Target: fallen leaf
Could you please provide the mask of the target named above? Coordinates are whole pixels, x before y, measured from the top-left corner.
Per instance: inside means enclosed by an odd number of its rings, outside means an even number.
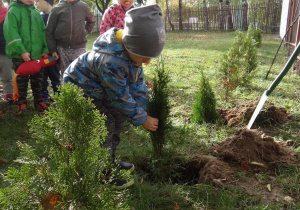
[[[9,162],[3,159],[0,159],[0,165],[3,164],[9,164]]]
[[[180,209],[179,205],[176,203],[174,206],[174,210],[176,210]]]
[[[267,184],[266,186],[269,192],[271,192],[271,184]]]
[[[254,165],[262,167],[266,167],[264,164],[252,161],[252,162],[249,163],[252,165]]]

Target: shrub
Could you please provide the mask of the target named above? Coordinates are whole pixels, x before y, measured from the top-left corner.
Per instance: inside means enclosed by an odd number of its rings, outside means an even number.
[[[202,70],[201,73],[201,80],[200,87],[196,94],[195,100],[192,109],[192,118],[194,122],[201,123],[206,122],[215,123],[218,118],[219,117],[216,109],[216,102],[215,95],[206,77],[204,75]]]
[[[90,99],[87,100],[79,88],[67,83],[61,90],[60,96],[55,96],[55,102],[45,114],[44,116],[40,115],[34,117],[30,124],[30,132],[36,141],[35,146],[30,146],[24,143],[18,142],[19,147],[21,151],[21,156],[15,161],[22,164],[19,169],[13,167],[8,170],[6,178],[10,185],[2,191],[1,201],[2,208],[35,209],[54,209],[54,207],[61,209],[127,209],[127,205],[124,201],[126,197],[125,191],[115,191],[110,183],[112,179],[121,177],[124,178],[130,175],[116,170],[110,173],[113,167],[111,158],[107,150],[101,147],[107,133],[105,126],[105,118],[95,109]]]
[[[222,87],[225,91],[225,100],[227,101],[230,95],[231,91],[235,89],[238,85],[248,86],[250,83],[253,76],[253,72],[257,67],[257,54],[254,43],[249,32],[246,36],[242,31],[236,31],[236,35],[234,43],[231,46],[227,54],[224,54],[220,62],[219,73],[222,80]]]
[[[256,27],[255,29],[252,23],[249,26],[248,31],[247,29],[247,34],[249,34],[249,35],[254,42],[255,46],[260,47],[262,42],[262,30],[259,28],[256,29]]]
[[[154,77],[152,90],[150,91],[150,95],[147,108],[149,116],[153,117],[158,118],[159,122],[158,129],[150,134],[155,154],[160,157],[162,154],[163,145],[165,144],[165,138],[167,131],[169,127],[169,123],[168,119],[170,111],[169,98],[168,99],[169,93],[168,84],[170,80],[168,73],[165,69],[164,60],[161,56],[157,61],[155,65],[155,73]]]

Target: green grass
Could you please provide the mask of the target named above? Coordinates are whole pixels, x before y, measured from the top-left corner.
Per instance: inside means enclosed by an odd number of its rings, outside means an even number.
[[[117,152],[124,159],[132,162],[137,166],[135,174],[135,185],[130,190],[131,195],[128,203],[137,210],[158,209],[173,209],[176,202],[183,209],[295,209],[300,208],[299,167],[280,167],[276,173],[275,181],[282,189],[285,195],[289,195],[296,199],[293,204],[286,204],[281,200],[274,204],[266,204],[261,197],[248,195],[236,187],[217,187],[211,183],[205,183],[197,185],[178,181],[178,175],[181,170],[180,166],[173,160],[187,161],[189,155],[200,153],[207,154],[212,145],[223,140],[230,135],[234,133],[236,128],[232,128],[219,124],[205,124],[199,125],[191,123],[189,119],[195,91],[199,88],[200,71],[203,70],[211,85],[216,95],[218,107],[226,108],[232,107],[236,104],[252,100],[256,97],[260,97],[269,86],[282,69],[288,59],[286,47],[281,48],[267,80],[264,79],[279,45],[281,40],[277,35],[271,35],[263,34],[263,39],[261,47],[257,49],[259,65],[254,78],[250,87],[240,87],[235,90],[229,103],[224,101],[220,83],[217,72],[218,66],[223,53],[226,53],[233,42],[235,36],[234,32],[223,33],[193,32],[167,32],[167,39],[163,53],[166,59],[165,67],[169,70],[171,78],[170,86],[171,90],[171,98],[170,96],[172,129],[167,138],[164,159],[155,159],[152,150],[149,133],[141,127],[135,127],[127,123],[122,133],[122,140]],[[293,140],[295,148],[300,141],[300,101],[299,78],[292,69],[267,99],[273,103],[278,107],[283,107],[296,117],[293,121],[274,127],[277,131],[273,137],[277,140]],[[30,110],[27,116],[20,116],[13,112],[14,107],[6,105],[0,101],[1,109],[5,111],[0,116],[0,159],[6,159],[11,163],[19,154],[16,144],[18,140],[25,142],[32,143],[27,124],[36,112]],[[146,80],[151,80],[154,67],[153,62],[144,68]],[[99,34],[95,33],[88,36],[88,51],[92,50],[92,44]],[[4,174],[10,164],[0,165],[0,173]],[[266,178],[264,174],[258,176],[259,182],[263,182]],[[247,179],[250,174],[239,174],[243,179]],[[0,178],[0,187],[7,185]],[[141,168],[144,164],[145,168]]]

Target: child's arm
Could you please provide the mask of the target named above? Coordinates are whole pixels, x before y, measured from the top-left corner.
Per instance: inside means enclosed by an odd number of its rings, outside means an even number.
[[[91,33],[93,28],[95,24],[95,20],[94,17],[89,8],[88,9],[86,19],[85,29],[86,29],[87,34]]]
[[[56,54],[57,48],[56,41],[54,35],[54,33],[56,29],[56,24],[58,20],[58,15],[56,13],[56,8],[54,7],[51,11],[49,15],[48,21],[46,29],[46,38],[48,46],[49,52],[52,53],[52,57],[55,52]]]
[[[22,40],[19,33],[18,20],[14,13],[10,11],[9,11],[6,17],[4,24],[4,29],[3,27],[4,32],[4,36],[7,44],[7,49],[6,49],[8,53],[7,54],[11,57],[21,58],[20,57],[20,56],[24,59],[21,55],[27,53],[24,57],[26,57],[26,59],[30,59],[30,55],[27,54],[29,54],[25,48],[25,47],[22,42]]]

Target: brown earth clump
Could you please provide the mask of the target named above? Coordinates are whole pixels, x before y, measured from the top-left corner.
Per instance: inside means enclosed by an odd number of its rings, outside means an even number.
[[[186,167],[186,169],[192,168],[195,173],[198,173],[198,183],[204,182],[211,181],[217,184],[229,183],[230,182],[234,180],[233,170],[232,170],[228,164],[220,160],[216,157],[209,155],[195,155]]]
[[[247,124],[250,120],[255,109],[259,101],[258,97],[254,99],[254,100],[240,104],[235,107],[231,109],[218,109],[219,112],[226,125],[231,126],[235,126],[241,124]],[[267,125],[282,124],[287,122],[291,117],[289,113],[283,108],[279,108],[275,106],[271,103],[270,102],[266,102],[263,108],[258,115],[254,122],[253,126],[260,126]]]
[[[284,163],[291,164],[296,161],[296,156],[294,152],[283,142],[275,142],[273,138],[265,135],[258,130],[240,129],[234,135],[227,138],[218,144],[213,147],[213,151],[218,155],[222,157],[225,162],[236,162],[242,166],[246,170],[253,169],[258,170],[262,170],[264,169],[272,171],[279,165]]]

